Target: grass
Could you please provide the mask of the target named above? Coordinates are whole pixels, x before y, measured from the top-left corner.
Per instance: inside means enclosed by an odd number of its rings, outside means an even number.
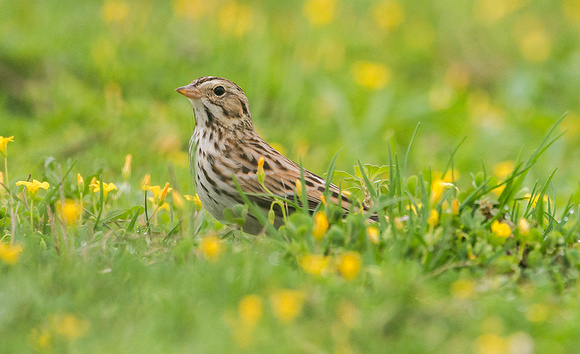
[[[514,2],[513,8],[495,6],[492,0],[467,2],[445,1],[421,6],[405,1],[321,2],[323,11],[314,0],[302,2],[174,2],[115,1],[81,4],[71,2],[0,2],[0,135],[15,137],[7,146],[0,198],[0,322],[1,352],[329,352],[570,352],[577,349],[580,313],[577,300],[580,263],[578,219],[578,121],[577,18],[573,2]],[[172,89],[208,73],[231,78],[247,91],[257,129],[267,140],[314,172],[327,175],[353,194],[358,203],[370,200],[381,221],[371,225],[363,214],[344,215],[336,205],[321,205],[315,216],[298,210],[279,231],[271,228],[258,238],[236,230],[253,205],[239,206],[226,215],[230,223],[219,224],[196,202],[185,151],[194,124],[189,104]],[[50,185],[34,193],[15,182],[35,179]],[[131,167],[122,168],[125,155],[132,154]],[[144,174],[150,174],[148,188],[142,189]]]

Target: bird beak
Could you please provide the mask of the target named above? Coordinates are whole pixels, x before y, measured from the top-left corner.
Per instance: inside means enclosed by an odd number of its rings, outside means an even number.
[[[191,84],[189,85],[183,86],[176,89],[175,90],[181,94],[191,99],[198,99],[202,97],[201,93],[198,88],[191,85]]]

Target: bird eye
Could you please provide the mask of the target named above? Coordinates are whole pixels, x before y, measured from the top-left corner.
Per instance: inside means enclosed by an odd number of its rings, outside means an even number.
[[[225,88],[222,86],[218,86],[213,89],[214,94],[218,96],[223,96],[221,95],[225,94]]]

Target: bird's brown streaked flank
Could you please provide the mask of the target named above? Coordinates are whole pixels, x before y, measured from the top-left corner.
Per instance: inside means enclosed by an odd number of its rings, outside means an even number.
[[[195,175],[196,190],[203,205],[215,219],[224,220],[223,211],[243,202],[234,184],[232,174],[251,201],[259,206],[265,213],[269,211],[274,198],[266,194],[257,177],[258,164],[259,158],[264,157],[263,169],[265,173],[264,185],[273,195],[293,201],[296,185],[296,181],[300,179],[301,171],[299,165],[284,156],[259,137],[253,127],[248,100],[241,88],[233,82],[219,77],[208,76],[196,79],[188,85],[175,89],[189,99],[193,107],[195,118],[195,128],[190,143],[189,152],[190,164]],[[312,212],[321,202],[326,183],[324,179],[304,169],[304,180],[306,185],[308,209]],[[329,184],[329,190],[332,201],[347,210],[352,202],[333,184]],[[256,234],[264,228],[253,215],[249,214],[243,227],[244,231]],[[279,227],[283,222],[281,210],[277,210],[274,226]]]

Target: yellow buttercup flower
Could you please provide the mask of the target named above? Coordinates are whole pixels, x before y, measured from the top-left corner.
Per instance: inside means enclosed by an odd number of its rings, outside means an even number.
[[[381,63],[365,61],[357,61],[352,66],[352,72],[355,82],[361,86],[371,89],[377,90],[386,86],[390,80],[391,76],[391,72],[389,68]]]
[[[180,193],[179,192],[174,190],[173,192],[172,190],[172,197],[173,203],[177,209],[183,209],[184,205],[184,202],[182,197]]]
[[[366,231],[368,237],[371,243],[376,244],[380,243],[379,242],[379,231],[377,227],[373,226],[369,226]]]
[[[528,221],[524,218],[520,218],[518,222],[519,235],[526,236],[529,234],[530,230],[530,225]]]
[[[103,182],[103,189],[104,197],[106,197],[109,191],[116,190],[118,189],[114,183],[109,183]],[[92,187],[94,193],[100,193],[101,189],[100,185],[100,181],[97,181],[95,177],[91,182],[90,187]]]
[[[404,9],[397,1],[393,0],[387,0],[379,2],[373,7],[372,14],[377,25],[382,29],[389,30],[397,28],[404,20]]]
[[[201,0],[173,0],[173,11],[176,16],[185,18],[196,19],[202,18],[205,14],[211,10],[214,4],[213,2]]]
[[[439,218],[439,214],[437,210],[433,209],[431,210],[430,210],[427,222],[429,226],[434,227],[438,225]]]
[[[471,297],[474,293],[476,289],[474,280],[469,280],[459,279],[454,282],[451,286],[451,292],[452,296],[458,299],[467,299]]]
[[[37,328],[33,328],[29,336],[30,341],[34,349],[38,352],[50,352],[51,347],[52,337],[50,332],[47,328],[41,329]]]
[[[296,195],[297,193],[298,198],[302,198],[302,187],[301,180],[299,179],[297,179],[295,183]]]
[[[272,310],[276,318],[283,322],[290,322],[296,318],[302,311],[304,300],[304,293],[300,291],[283,289],[277,291],[271,295],[270,300]]]
[[[260,157],[258,162],[257,173],[258,180],[260,184],[263,184],[265,179],[264,164],[264,157]]]
[[[437,204],[441,199],[446,189],[454,187],[454,185],[442,179],[436,179],[432,182],[431,187],[431,199],[434,204]]]
[[[129,6],[127,3],[120,1],[114,1],[109,0],[103,5],[102,10],[102,15],[103,19],[106,23],[117,22],[122,22],[126,18],[130,11]]]
[[[124,166],[122,170],[122,175],[124,179],[124,180],[128,180],[131,175],[131,170],[132,156],[133,155],[129,154],[127,156],[126,154]]]
[[[167,203],[165,202],[159,205],[158,206],[158,211],[165,210],[169,212],[170,210],[170,205]],[[148,200],[150,202],[153,204],[157,204],[157,201],[153,197],[149,197]]]
[[[41,188],[47,190],[50,186],[51,185],[47,182],[41,182],[35,179],[31,182],[27,181],[20,181],[16,182],[16,185],[22,185],[26,187],[28,191],[31,198],[33,199],[36,195],[40,187]]]
[[[51,326],[54,331],[58,334],[68,339],[76,339],[81,337],[85,335],[88,331],[90,327],[90,323],[86,320],[81,319],[71,314],[64,313],[52,316],[51,321]]]
[[[315,218],[313,233],[314,238],[318,241],[322,240],[329,226],[329,223],[327,218],[324,212],[320,211],[316,213]]]
[[[57,202],[57,210],[63,221],[68,225],[73,225],[79,220],[82,213],[82,208],[80,204],[70,199],[66,199],[64,204],[61,204],[61,201]]]
[[[216,261],[219,257],[221,255],[223,246],[222,247],[221,241],[218,236],[214,235],[210,235],[202,238],[201,242],[199,246],[199,250],[202,256],[207,259],[211,261]]]
[[[254,10],[249,5],[237,3],[236,1],[229,1],[220,9],[218,21],[222,33],[231,34],[236,37],[240,37],[247,33],[255,21],[254,18]]]
[[[161,192],[157,201],[157,204],[160,205],[164,203],[168,192],[171,188],[169,188],[169,184],[167,181],[162,191]]]
[[[299,258],[298,262],[301,268],[307,273],[315,275],[320,276],[329,272],[330,257],[326,256],[314,254],[309,254]]]
[[[459,200],[455,198],[455,199],[452,200],[452,206],[451,211],[452,209],[452,214],[455,215],[459,214],[459,210],[460,204]]]
[[[23,246],[19,244],[10,245],[0,242],[0,259],[5,263],[9,265],[13,265],[17,263],[19,259],[20,255],[23,250]]]
[[[512,161],[508,160],[509,161],[504,161],[499,163],[494,166],[493,165],[493,169],[494,175],[499,178],[498,179],[502,180],[506,178],[509,174],[513,172],[515,165],[516,164]]]
[[[401,218],[402,217],[395,217],[394,222],[396,229],[400,231],[403,230],[404,226],[403,221]]]
[[[151,178],[150,174],[146,174],[143,179],[141,183],[141,189],[144,190],[148,190],[148,188],[151,182]]]
[[[526,312],[526,317],[529,321],[534,322],[542,322],[546,320],[549,314],[549,309],[546,305],[539,303],[535,303],[530,306]]]
[[[492,333],[486,333],[478,337],[475,342],[475,353],[483,354],[492,353],[510,353],[510,348],[508,340],[496,334]]]
[[[195,203],[197,212],[198,211],[200,211],[203,206],[201,201],[198,195],[197,194],[194,196],[188,195],[184,195],[185,199],[189,201],[193,201]]]
[[[263,304],[262,299],[260,296],[253,294],[247,295],[239,302],[238,309],[239,316],[243,323],[251,327],[254,327],[262,317],[263,309]]]
[[[8,137],[6,137],[0,136],[0,154],[4,157],[8,156],[7,155],[7,146],[8,142],[13,142],[14,140],[13,141],[14,136]]]
[[[303,12],[304,14],[312,25],[322,25],[330,23],[334,19],[336,0],[306,0],[303,6]]]
[[[162,205],[165,201],[167,194],[168,193],[173,191],[173,189],[169,187],[169,183],[166,182],[166,184],[163,189],[158,185],[152,186],[148,186],[147,189],[148,191],[152,192],[154,199],[154,203],[157,204]]]
[[[84,180],[80,173],[78,173],[77,176],[77,184],[80,191],[82,192],[84,189],[85,183],[84,185]]]
[[[351,280],[355,279],[360,271],[362,265],[362,261],[361,257],[359,253],[354,251],[350,251],[343,254],[340,258],[338,264],[338,270],[342,277],[347,280]]]
[[[495,220],[492,224],[491,227],[491,231],[498,236],[504,238],[508,238],[511,234],[511,229],[509,225],[507,223],[498,221],[499,220]]]

